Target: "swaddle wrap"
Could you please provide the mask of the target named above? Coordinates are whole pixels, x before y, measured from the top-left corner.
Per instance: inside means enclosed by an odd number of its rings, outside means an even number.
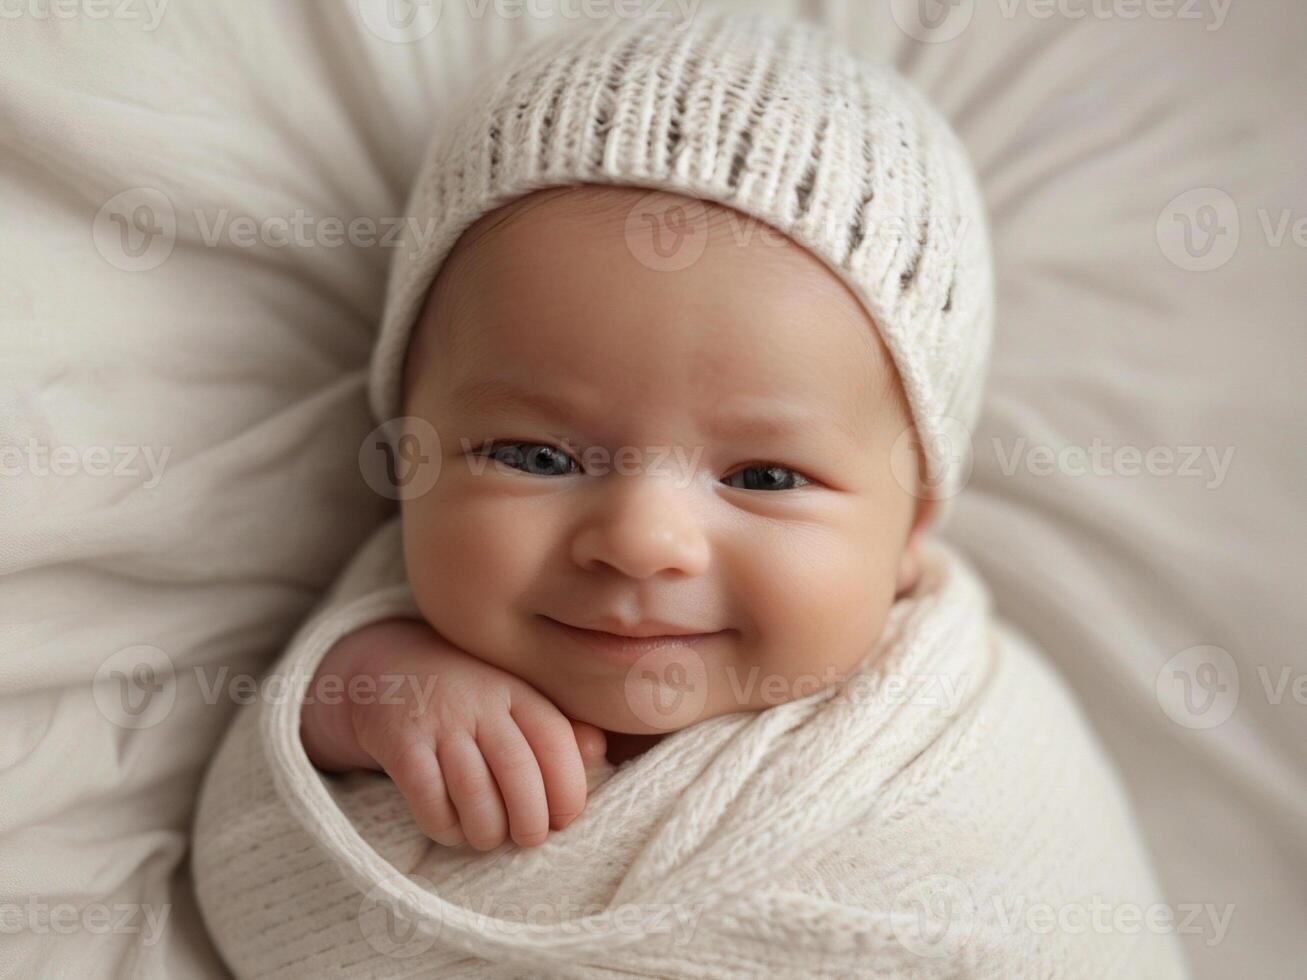
[[[1114,927],[1119,911],[1157,909],[1159,894],[1115,778],[1061,682],[1018,638],[991,624],[985,588],[956,553],[930,545],[922,584],[893,607],[882,638],[854,674],[833,687],[760,711],[720,716],[681,730],[596,780],[582,815],[538,847],[448,848],[425,839],[391,781],[381,773],[322,774],[309,761],[297,736],[300,704],[316,665],[338,637],[371,620],[415,611],[403,577],[398,521],[385,525],[359,554],[230,731],[203,787],[195,829],[193,865],[202,912],[220,950],[237,977],[625,977],[858,976],[923,977],[1183,977],[1173,936],[1166,929]]]

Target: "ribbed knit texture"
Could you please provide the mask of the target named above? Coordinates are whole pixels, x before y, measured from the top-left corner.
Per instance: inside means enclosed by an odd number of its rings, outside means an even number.
[[[267,682],[287,695],[243,708],[205,779],[193,839],[193,869],[204,922],[236,977],[735,977],[1182,978],[1173,935],[1140,930],[1042,930],[1026,917],[1032,907],[1142,909],[1161,901],[1115,777],[1061,682],[1026,646],[990,625],[987,593],[965,564],[941,545],[929,548],[922,586],[894,607],[883,640],[856,674],[837,688],[761,711],[721,716],[674,733],[593,788],[582,816],[537,848],[454,849],[426,841],[390,780],[375,772],[326,777],[311,765],[298,738],[299,703],[315,667],[336,638],[363,623],[408,608],[398,523],[392,521],[358,555],[321,612],[305,625]]]
[[[408,202],[407,247],[396,248],[370,382],[371,406],[379,421],[401,415],[402,370],[410,333],[435,274],[462,232],[483,214],[535,190],[584,182],[660,189],[726,205],[778,228],[824,261],[853,291],[878,326],[902,379],[916,427],[927,450],[928,487],[943,499],[952,496],[965,469],[987,363],[993,319],[993,276],[985,211],[964,148],[942,116],[890,66],[860,60],[820,26],[758,14],[701,10],[684,30],[664,20],[630,21],[561,33],[527,49],[473,94],[432,142]]]

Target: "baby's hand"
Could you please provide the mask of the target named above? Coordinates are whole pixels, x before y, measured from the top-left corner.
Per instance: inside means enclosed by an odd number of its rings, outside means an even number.
[[[567,717],[550,700],[520,678],[484,662],[448,642],[426,623],[410,619],[391,619],[372,624],[341,638],[321,661],[301,716],[301,738],[311,761],[321,770],[383,769],[407,800],[418,825],[433,840],[450,846],[466,842],[480,851],[500,845],[508,834],[520,847],[542,844],[550,829],[561,830],[583,810],[587,794],[587,768],[602,765],[607,744],[602,729]],[[334,689],[321,683],[324,677],[338,677]],[[339,697],[318,696],[325,690],[345,693]],[[370,678],[368,685],[350,678]]]

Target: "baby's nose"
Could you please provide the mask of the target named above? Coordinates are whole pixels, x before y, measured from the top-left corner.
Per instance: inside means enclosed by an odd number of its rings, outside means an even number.
[[[631,578],[644,579],[667,571],[695,577],[706,572],[710,558],[710,544],[694,487],[681,487],[664,476],[611,474],[597,492],[597,501],[574,536],[573,559],[587,570],[606,564]]]

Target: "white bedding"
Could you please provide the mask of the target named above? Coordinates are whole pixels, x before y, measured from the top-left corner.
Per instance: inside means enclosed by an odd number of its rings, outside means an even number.
[[[222,976],[184,879],[186,837],[200,774],[244,690],[233,681],[264,669],[388,505],[358,478],[357,448],[370,427],[361,385],[389,252],[357,225],[352,245],[326,219],[374,218],[379,239],[399,208],[430,117],[519,40],[570,25],[563,14],[507,19],[449,0],[419,41],[390,41],[377,4],[184,0],[59,6],[26,0],[0,6],[0,637],[0,976]],[[1307,622],[1299,565],[1307,546],[1300,491],[1307,479],[1306,250],[1294,225],[1307,217],[1306,75],[1299,58],[1307,10],[1287,0],[1252,3],[1150,5],[1173,15],[1127,19],[1132,3],[957,3],[940,44],[911,40],[911,3],[770,3],[832,20],[863,50],[889,58],[950,115],[973,155],[991,211],[1000,285],[996,357],[971,480],[946,531],[988,580],[1001,612],[1045,649],[1068,678],[1121,767],[1177,921],[1196,978],[1291,976],[1307,958],[1307,690]],[[1235,250],[1186,257],[1170,202],[1201,187],[1226,192],[1240,220]],[[1081,448],[1087,467],[1126,447],[1170,447],[1177,456],[1132,476],[1128,453],[1106,474],[1043,474],[1040,446]],[[1182,699],[1185,680],[1223,684],[1204,713]],[[123,681],[149,683],[153,668],[154,700],[123,703]],[[1234,909],[1219,942],[1204,909]],[[1179,199],[1201,219],[1224,198]],[[268,220],[264,244],[244,245],[249,227]],[[122,224],[164,233],[131,239],[121,248]],[[298,225],[308,247],[276,247]],[[1191,446],[1213,450],[1186,469]]]

